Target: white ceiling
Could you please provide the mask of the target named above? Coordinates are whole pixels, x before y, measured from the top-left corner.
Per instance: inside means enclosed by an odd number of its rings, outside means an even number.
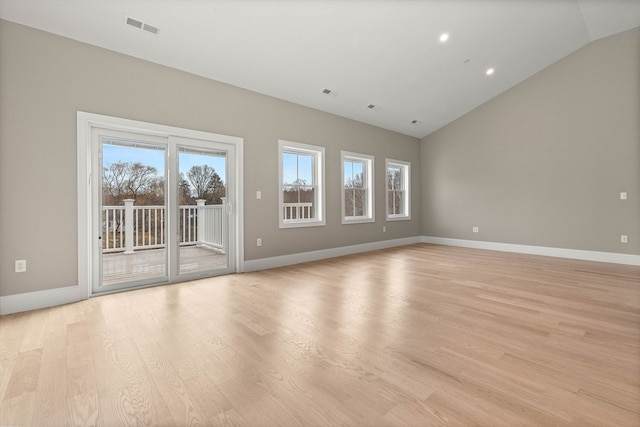
[[[209,78],[419,138],[426,136],[591,41],[640,25],[640,0],[452,0],[408,1],[404,0],[336,1],[194,1],[0,0],[0,18],[5,19]],[[125,14],[160,28],[159,35],[153,35],[125,24]],[[450,34],[449,40],[442,44],[438,38],[443,31]],[[323,88],[339,92],[335,97],[322,94]],[[488,67],[496,68],[492,77],[485,74]],[[379,106],[374,110],[367,108],[370,103]],[[421,125],[410,124],[414,120],[422,121]]]

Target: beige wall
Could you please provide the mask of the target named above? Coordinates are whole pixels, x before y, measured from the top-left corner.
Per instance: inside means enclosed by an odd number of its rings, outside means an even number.
[[[637,28],[590,44],[422,140],[421,160],[422,178],[422,233],[429,236],[632,254],[640,254],[640,32]],[[618,194],[623,191],[628,192],[628,201],[621,201]],[[629,235],[629,244],[620,243],[621,234]],[[473,226],[481,228],[478,234],[472,233]]]
[[[76,151],[76,110],[243,137],[245,141],[245,259],[249,260],[420,235],[620,253],[640,254],[640,29],[636,29],[592,43],[421,141],[415,139],[140,60],[0,20],[0,296],[65,287],[77,284]],[[277,139],[285,139],[327,147],[327,227],[279,230],[277,215]],[[376,158],[376,224],[342,225],[340,219],[340,149],[371,154]],[[412,221],[385,223],[384,218],[384,157],[412,161]],[[13,274],[14,259],[28,259],[28,273]],[[629,234],[629,244],[619,244],[620,234]],[[628,191],[629,200],[619,201],[619,191]],[[255,200],[255,190],[262,190],[263,200]],[[263,247],[255,247],[255,238],[262,237]],[[472,226],[481,227],[478,235],[471,232]]]
[[[8,22],[0,20],[0,296],[77,285],[76,111],[82,111],[242,137],[245,141],[244,190],[245,259],[249,260],[420,235],[419,140],[293,104]],[[277,214],[278,171],[277,142],[279,138],[326,147],[327,165],[326,193],[327,201],[327,227],[279,230]],[[375,155],[376,199],[376,224],[342,225],[340,218],[340,149]],[[384,157],[411,161],[415,188],[411,221],[387,223],[387,232],[382,234],[384,219]],[[27,259],[28,271],[17,275],[14,271],[14,259]],[[255,200],[255,190],[262,190],[263,200]],[[263,247],[257,248],[255,244],[257,236],[263,238]]]

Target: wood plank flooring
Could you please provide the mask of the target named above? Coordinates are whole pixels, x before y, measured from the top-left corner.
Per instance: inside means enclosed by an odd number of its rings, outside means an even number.
[[[246,274],[232,275],[99,297],[79,303],[0,317],[0,425],[67,426],[118,425],[361,426],[640,426],[640,267],[636,267],[420,244]]]

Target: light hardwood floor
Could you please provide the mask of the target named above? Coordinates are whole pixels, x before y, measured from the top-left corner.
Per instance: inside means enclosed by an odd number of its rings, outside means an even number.
[[[634,267],[420,244],[252,273],[226,276],[99,297],[69,305],[0,317],[1,368],[0,375],[0,425],[100,425],[397,426],[636,426],[640,425],[640,267]]]

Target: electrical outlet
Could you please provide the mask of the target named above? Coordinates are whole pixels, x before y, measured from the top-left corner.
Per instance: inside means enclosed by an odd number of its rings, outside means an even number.
[[[386,231],[386,226],[383,226],[382,230],[384,234]]]
[[[26,260],[15,260],[15,272],[18,273],[22,272],[26,272],[26,268],[27,268],[26,264]]]
[[[479,227],[473,227],[473,230],[472,228],[473,233],[479,233]]]
[[[261,238],[257,238],[257,239],[256,243],[258,247],[261,247],[262,245],[262,240]]]
[[[620,195],[620,199],[623,200],[627,200],[627,192],[621,192]]]
[[[628,243],[628,236],[626,235],[621,235],[620,238],[621,243]]]
[[[256,199],[260,200],[262,198],[262,194],[260,190],[257,190],[256,193]]]

